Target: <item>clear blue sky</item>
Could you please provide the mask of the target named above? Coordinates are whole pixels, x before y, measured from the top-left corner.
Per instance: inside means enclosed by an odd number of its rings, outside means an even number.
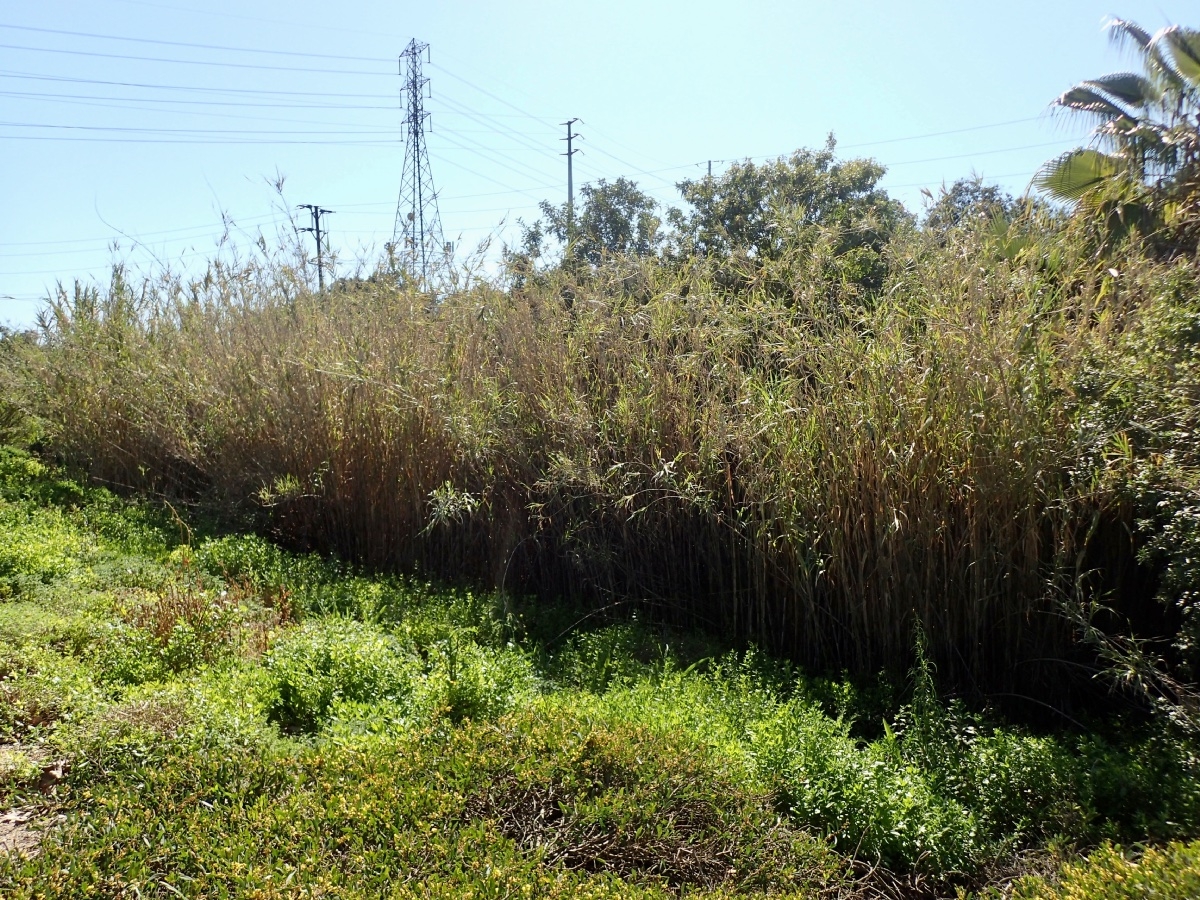
[[[391,238],[402,163],[397,56],[411,37],[430,42],[433,131],[429,145],[445,235],[463,248],[492,235],[513,239],[517,217],[535,218],[537,201],[566,199],[561,121],[578,116],[586,155],[577,158],[576,183],[625,175],[664,203],[678,203],[674,183],[739,158],[776,156],[820,144],[832,130],[844,156],[872,156],[889,168],[884,185],[917,212],[922,190],[974,173],[1020,194],[1041,162],[1083,140],[1086,127],[1046,113],[1048,102],[1076,81],[1129,66],[1101,32],[1102,17],[1113,13],[1154,29],[1173,22],[1200,26],[1195,0],[1111,3],[1076,0],[991,2],[765,2],[628,2],[408,2],[288,0],[41,0],[0,10],[0,322],[26,326],[55,282],[106,278],[114,253],[137,267],[193,267],[213,252],[227,215],[240,242],[287,227],[284,206],[313,202],[336,211],[327,224],[343,270]],[[286,177],[284,204],[267,184],[278,172]]]

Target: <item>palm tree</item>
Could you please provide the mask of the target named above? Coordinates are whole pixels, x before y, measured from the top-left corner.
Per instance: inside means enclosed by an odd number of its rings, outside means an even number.
[[[1194,193],[1200,173],[1200,30],[1169,26],[1152,35],[1132,22],[1113,18],[1108,24],[1111,38],[1118,46],[1133,46],[1142,63],[1143,73],[1122,72],[1091,79],[1074,86],[1054,101],[1053,106],[1082,114],[1096,120],[1092,147],[1072,150],[1046,163],[1034,178],[1034,186],[1059,199],[1094,206],[1108,201],[1143,203],[1153,196],[1164,196],[1169,189],[1187,184]]]

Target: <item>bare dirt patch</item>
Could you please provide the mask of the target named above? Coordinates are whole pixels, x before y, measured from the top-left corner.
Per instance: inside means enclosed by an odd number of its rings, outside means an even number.
[[[14,808],[0,814],[0,854],[15,853],[24,856],[35,856],[39,849],[44,821],[36,809],[22,808]]]

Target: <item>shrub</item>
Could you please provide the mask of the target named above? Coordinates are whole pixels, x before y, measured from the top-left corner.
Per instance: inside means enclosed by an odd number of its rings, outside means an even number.
[[[83,717],[100,703],[102,695],[87,668],[79,662],[50,651],[30,645],[15,647],[0,647],[0,741],[29,738],[53,730],[63,721]]]
[[[419,668],[419,659],[404,650],[397,640],[378,628],[349,620],[330,618],[307,623],[284,635],[266,656],[264,662],[268,676],[266,702],[268,717],[286,727],[308,731],[317,730],[328,718],[338,701],[365,703],[380,701],[404,703],[410,699]]]
[[[1055,879],[1028,879],[1018,885],[1014,895],[1019,900],[1144,900],[1149,897],[1158,900],[1191,900],[1200,895],[1200,840],[1189,844],[1173,843],[1161,848],[1147,847],[1139,853],[1131,853],[1115,845],[1106,845],[1079,862],[1067,863]]]
[[[455,722],[492,719],[512,709],[521,701],[529,701],[540,691],[540,684],[528,656],[512,648],[499,650],[482,647],[461,636],[452,635],[428,648],[417,696],[418,701],[428,715],[445,715]]]
[[[756,729],[751,750],[760,776],[770,785],[792,820],[829,836],[841,852],[884,863],[897,870],[947,874],[973,869],[982,837],[973,813],[956,801],[937,793],[930,773],[903,760],[896,738],[889,738],[861,750],[845,723],[830,719],[818,710],[799,703],[787,703]]]
[[[577,634],[568,640],[563,648],[554,655],[553,673],[566,684],[584,690],[602,692],[615,682],[630,681],[647,671],[647,664],[663,660],[665,648],[648,630],[635,622],[614,625]]]

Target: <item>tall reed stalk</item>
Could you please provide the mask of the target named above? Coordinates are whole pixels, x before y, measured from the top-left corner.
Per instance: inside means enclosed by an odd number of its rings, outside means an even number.
[[[798,256],[764,276],[737,277],[711,262],[618,261],[592,274],[552,273],[516,288],[487,283],[449,293],[431,313],[429,299],[384,278],[349,283],[317,296],[286,265],[217,263],[199,282],[166,277],[135,289],[118,277],[108,291],[63,292],[51,307],[39,344],[20,364],[22,401],[50,423],[53,450],[107,483],[217,501],[295,545],[339,553],[373,566],[407,568],[597,603],[644,601],[666,620],[699,624],[754,640],[820,667],[904,668],[918,624],[943,675],[961,684],[1011,688],[1017,663],[1061,655],[1069,636],[1054,599],[1077,588],[1089,528],[1111,509],[1110,497],[1077,474],[1081,452],[1071,404],[1078,363],[1140,299],[1103,297],[1086,259],[1047,264],[1043,253],[1007,259],[970,234],[942,248],[915,234],[892,247],[891,281],[870,303],[811,273],[818,265]]]

